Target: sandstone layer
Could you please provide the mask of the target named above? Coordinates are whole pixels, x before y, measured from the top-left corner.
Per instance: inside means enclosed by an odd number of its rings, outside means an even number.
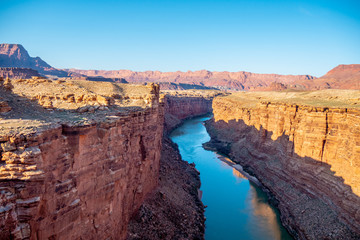
[[[279,209],[283,223],[297,239],[360,239],[360,107],[360,91],[327,90],[314,92],[239,93],[230,96],[214,98],[213,107],[214,118],[206,124],[212,139],[207,146],[221,151],[229,155],[234,161],[239,163],[250,173],[256,176],[262,184],[264,189],[271,193],[272,200]]]
[[[1,145],[0,180],[0,239],[125,239],[128,222],[132,214],[139,208],[146,196],[158,185],[159,166],[163,125],[163,104],[159,102],[159,89],[157,85],[137,86],[109,83],[92,83],[88,85],[77,81],[54,81],[43,79],[13,80],[0,87],[0,96],[10,109],[0,114],[0,141]]]

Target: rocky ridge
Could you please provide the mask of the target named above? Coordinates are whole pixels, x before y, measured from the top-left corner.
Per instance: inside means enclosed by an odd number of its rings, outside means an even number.
[[[236,162],[241,164],[245,170],[254,175],[259,179],[265,190],[271,193],[273,203],[280,209],[282,222],[297,239],[358,239],[360,235],[360,184],[359,173],[360,169],[359,158],[360,127],[359,91],[354,91],[326,90],[328,91],[308,92],[242,93],[227,96],[214,98],[213,107],[214,118],[206,124],[207,128],[212,139],[207,145],[229,155]]]

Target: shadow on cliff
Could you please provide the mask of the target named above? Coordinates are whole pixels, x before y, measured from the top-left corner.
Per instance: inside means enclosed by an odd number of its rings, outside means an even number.
[[[217,121],[211,119],[206,122],[206,127],[211,137],[210,142],[204,144],[205,148],[218,151],[223,154],[228,155],[233,161],[242,165],[247,172],[257,177],[264,186],[266,190],[271,192],[273,203],[277,206],[282,205],[284,200],[289,202],[284,204],[298,204],[300,206],[292,206],[294,211],[286,214],[295,221],[299,221],[299,217],[305,219],[308,213],[308,220],[314,225],[309,228],[309,222],[305,223],[310,230],[304,235],[291,229],[293,224],[288,224],[293,235],[301,238],[318,237],[322,236],[326,239],[358,239],[360,235],[360,217],[358,211],[360,204],[360,197],[354,193],[351,186],[345,183],[343,177],[336,175],[330,164],[310,157],[303,157],[294,152],[294,142],[289,140],[289,136],[284,133],[274,140],[272,138],[273,132],[266,130],[261,126],[259,130],[252,126],[247,125],[243,120]],[[313,199],[319,199],[323,202],[316,205],[318,201]],[[305,200],[299,200],[303,194]],[[282,215],[285,210],[280,208]],[[306,213],[310,208],[312,212]],[[292,189],[298,189],[292,193]],[[289,222],[288,218],[285,222]]]

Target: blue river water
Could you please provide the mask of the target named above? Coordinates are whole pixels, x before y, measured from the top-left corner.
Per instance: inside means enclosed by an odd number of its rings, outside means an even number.
[[[210,117],[199,117],[185,121],[185,123],[173,131],[170,136],[173,142],[177,143],[182,157],[185,161],[196,164],[196,168],[200,171],[202,198],[203,203],[208,207],[205,210],[206,223],[205,240],[228,240],[237,239],[252,240],[293,239],[281,224],[277,210],[272,207],[268,202],[266,194],[259,188],[239,172],[224,161],[219,159],[225,159],[214,152],[206,150],[202,147],[202,144],[209,141],[210,137],[202,123]]]

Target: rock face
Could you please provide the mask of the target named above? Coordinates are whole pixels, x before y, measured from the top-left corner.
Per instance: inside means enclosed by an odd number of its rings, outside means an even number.
[[[184,120],[187,118],[206,114],[212,112],[212,99],[216,96],[222,94],[217,91],[183,91],[180,93],[178,92],[168,91],[164,99],[165,109],[165,131],[169,132],[177,126],[181,124],[183,119]]]
[[[26,79],[30,78],[34,76],[40,76],[40,74],[35,70],[28,68],[23,68],[5,67],[1,67],[0,70],[0,77],[6,78],[19,79]]]
[[[292,98],[297,104],[287,100],[285,95],[271,101],[259,93],[253,94],[249,93],[241,96],[234,96],[214,98],[213,107],[214,118],[206,124],[208,130],[212,138],[211,142],[207,144],[208,147],[215,148],[229,155],[235,161],[239,163],[250,173],[255,175],[263,183],[263,188],[271,193],[274,202],[280,210],[283,223],[297,239],[360,239],[360,141],[360,109],[343,107],[338,102],[339,108],[315,106],[325,104],[317,99],[317,103],[302,104],[303,96],[310,93],[293,93]],[[360,96],[358,92],[344,92],[344,95],[349,94]],[[324,96],[327,92],[320,92],[318,96]]]
[[[61,102],[69,104],[67,99],[50,99],[57,108],[46,110],[35,101],[30,101],[32,95],[31,86],[37,87],[45,84],[43,95],[49,93],[49,84],[60,84],[41,80],[33,80],[34,82],[13,82],[14,86],[13,93],[0,88],[1,95],[8,103],[12,110],[4,116],[0,115],[0,141],[1,145],[0,182],[0,239],[125,239],[128,222],[132,214],[139,208],[146,196],[158,185],[159,166],[163,125],[163,104],[159,102],[159,86],[136,86],[125,93],[129,94],[133,90],[142,97],[131,99],[122,94],[122,100],[117,99],[107,105],[108,109],[79,113],[70,106],[61,104]],[[81,87],[105,97],[110,83],[94,83],[90,89],[83,85]],[[22,84],[28,84],[30,90],[20,97],[16,93]],[[65,82],[61,85],[66,93],[67,86],[74,87],[74,82]],[[122,85],[111,84],[115,93]],[[143,105],[136,105],[140,100]],[[132,101],[132,105],[125,101]]]

